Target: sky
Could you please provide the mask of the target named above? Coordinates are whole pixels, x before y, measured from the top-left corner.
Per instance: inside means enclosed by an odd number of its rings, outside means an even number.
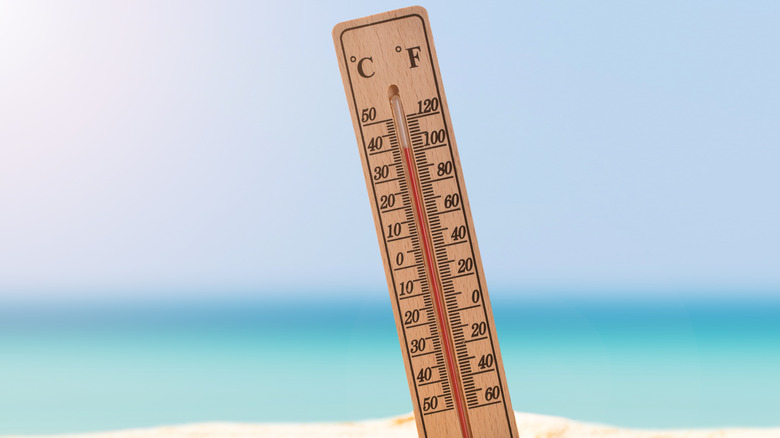
[[[335,23],[410,5],[399,2],[230,1],[46,2],[0,0],[0,297],[153,296],[244,294],[346,294],[387,288],[356,143],[331,36]],[[458,145],[488,285],[513,294],[536,290],[566,290],[578,293],[673,290],[700,293],[780,290],[780,128],[780,60],[778,53],[780,4],[768,1],[451,2],[426,2]],[[331,214],[314,213],[325,206]]]

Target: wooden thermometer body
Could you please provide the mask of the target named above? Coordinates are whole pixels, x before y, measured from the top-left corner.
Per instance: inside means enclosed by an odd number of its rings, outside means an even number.
[[[420,7],[411,7],[337,24],[332,33],[359,148],[380,246],[420,437],[439,438],[498,438],[519,436],[512,409],[463,177],[426,11]]]

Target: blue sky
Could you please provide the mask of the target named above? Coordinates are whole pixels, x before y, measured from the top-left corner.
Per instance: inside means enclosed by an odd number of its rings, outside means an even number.
[[[357,149],[330,34],[335,23],[408,5],[400,2],[135,2],[131,3],[0,1],[0,296],[267,293],[352,292],[386,287]],[[489,286],[509,291],[553,289],[583,292],[637,290],[776,290],[780,287],[780,128],[780,60],[778,55],[780,8],[776,2],[560,2],[427,2],[428,8]],[[327,205],[332,216],[315,212]]]

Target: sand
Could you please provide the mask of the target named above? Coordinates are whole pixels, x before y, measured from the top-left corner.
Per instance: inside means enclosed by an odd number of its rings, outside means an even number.
[[[418,438],[413,417],[407,415],[388,419],[349,423],[295,424],[249,424],[215,423],[185,425],[89,434],[71,435],[56,435],[60,438],[313,438]],[[742,429],[671,431],[649,431],[622,429],[605,426],[581,423],[562,418],[524,413],[516,413],[521,438],[586,438],[593,437],[618,438],[780,438],[780,429]]]

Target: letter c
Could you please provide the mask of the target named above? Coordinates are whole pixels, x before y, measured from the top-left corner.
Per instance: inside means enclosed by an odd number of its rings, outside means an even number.
[[[373,61],[372,57],[365,57],[360,60],[357,65],[357,68],[359,75],[365,78],[369,78],[371,77],[376,73],[374,72],[369,73],[371,74],[366,74],[363,64],[365,61],[369,61],[373,65]]]

